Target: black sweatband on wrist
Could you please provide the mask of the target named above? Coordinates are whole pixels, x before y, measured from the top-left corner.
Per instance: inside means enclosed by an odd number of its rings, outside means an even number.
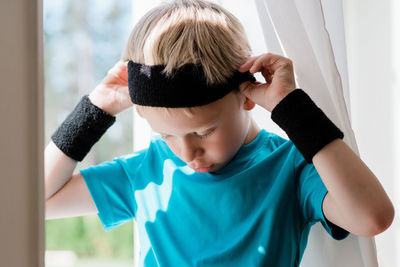
[[[88,95],[85,95],[54,133],[51,138],[55,145],[69,157],[77,161],[82,161],[92,147],[101,137],[111,125],[115,122],[116,118],[101,109],[90,102]]]
[[[313,156],[326,145],[338,138],[343,139],[344,135],[342,131],[337,127],[313,101],[303,90],[298,88],[290,93],[278,103],[271,113],[271,119],[280,127],[284,130],[297,148],[302,154],[308,163],[312,163]]]

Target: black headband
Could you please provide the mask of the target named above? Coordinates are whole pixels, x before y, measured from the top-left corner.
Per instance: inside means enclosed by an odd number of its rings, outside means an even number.
[[[200,65],[191,64],[187,64],[178,69],[176,69],[171,77],[168,77],[162,73],[166,65],[155,65],[151,66],[128,61],[128,80],[129,92],[132,102],[138,105],[160,107],[171,107],[175,108],[182,107],[191,107],[204,105],[215,101],[223,97],[233,90],[237,89],[240,84],[246,81],[254,82],[256,80],[253,75],[249,72],[242,73],[237,71],[229,78],[227,83],[209,86],[207,84],[203,69]]]

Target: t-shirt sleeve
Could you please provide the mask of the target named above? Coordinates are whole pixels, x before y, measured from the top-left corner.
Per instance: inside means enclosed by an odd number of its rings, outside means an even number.
[[[334,224],[324,217],[322,205],[324,199],[328,191],[324,184],[315,167],[314,164],[308,164],[298,150],[296,148],[297,160],[296,164],[295,164],[299,179],[298,195],[302,214],[307,221],[312,223],[321,222],[326,231],[336,240],[340,240],[345,239],[349,235],[348,231]]]
[[[134,198],[134,191],[132,186],[132,182],[136,173],[144,156],[145,150],[141,150],[109,161],[103,162],[98,165],[79,170],[83,177],[98,211],[98,216],[105,230],[109,231],[135,218],[136,206],[136,202]]]

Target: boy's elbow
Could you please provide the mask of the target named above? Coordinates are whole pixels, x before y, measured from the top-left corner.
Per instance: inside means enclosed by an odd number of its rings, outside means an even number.
[[[394,219],[395,214],[395,210],[393,205],[390,201],[390,205],[382,212],[375,216],[374,222],[374,226],[371,230],[369,236],[374,236],[379,234],[387,230],[391,225]]]

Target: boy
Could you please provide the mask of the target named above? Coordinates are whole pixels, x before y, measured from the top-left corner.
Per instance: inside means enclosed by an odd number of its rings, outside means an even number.
[[[55,133],[46,149],[46,219],[97,214],[107,231],[135,218],[138,226],[140,243],[140,263],[144,266],[299,266],[311,226],[320,221],[328,233],[337,240],[345,239],[350,232],[361,236],[375,236],[390,227],[394,214],[393,205],[375,176],[361,160],[342,140],[343,134],[323,113],[301,89],[296,89],[292,63],[289,59],[270,53],[252,57],[242,26],[234,16],[218,5],[205,1],[183,0],[161,5],[149,11],[134,28],[123,53],[121,62],[117,63],[89,96],[85,96]],[[77,161],[82,160],[91,147],[113,123],[116,114],[134,105],[139,113],[159,135],[153,136],[148,148],[73,173]],[[258,127],[250,114],[256,103],[270,112],[272,119],[288,133],[289,141]],[[256,82],[252,74],[261,72],[267,83]]]

